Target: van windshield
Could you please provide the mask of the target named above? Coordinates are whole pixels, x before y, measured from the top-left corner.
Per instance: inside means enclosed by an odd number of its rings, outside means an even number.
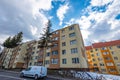
[[[25,69],[27,71],[31,70],[31,67],[29,67]]]

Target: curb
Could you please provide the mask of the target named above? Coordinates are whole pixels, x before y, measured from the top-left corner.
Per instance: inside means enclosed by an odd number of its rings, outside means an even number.
[[[4,70],[0,70],[1,71],[9,72],[16,73],[20,73],[16,71]]]
[[[46,77],[53,78],[59,80],[74,80],[72,79],[64,78],[52,76],[50,75],[49,75]]]

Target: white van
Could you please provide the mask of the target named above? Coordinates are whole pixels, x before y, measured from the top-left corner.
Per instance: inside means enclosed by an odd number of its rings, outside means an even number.
[[[30,66],[26,69],[21,71],[20,73],[20,77],[24,77],[25,76],[30,77],[34,77],[35,80],[37,80],[39,78],[43,78],[47,76],[47,68],[43,66]]]

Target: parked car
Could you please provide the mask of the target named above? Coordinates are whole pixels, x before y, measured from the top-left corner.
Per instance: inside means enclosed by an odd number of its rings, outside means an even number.
[[[30,77],[34,77],[35,80],[40,79],[38,78],[43,78],[47,76],[47,68],[43,66],[30,66],[26,69],[21,71],[20,73],[20,77],[24,77],[25,76]]]

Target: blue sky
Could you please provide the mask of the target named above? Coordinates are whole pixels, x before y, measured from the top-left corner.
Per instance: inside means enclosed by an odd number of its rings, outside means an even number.
[[[83,37],[86,46],[94,42],[107,41],[115,40],[120,38],[119,33],[120,35],[120,1],[118,0],[0,0],[0,38],[0,43],[2,43],[7,37],[12,36],[16,34],[21,31],[23,32],[23,41],[27,41],[37,39],[39,39],[40,35],[40,34],[46,26],[45,25],[48,19],[50,19],[52,23],[52,29],[56,30],[72,24],[77,23],[81,26],[80,27]]]

